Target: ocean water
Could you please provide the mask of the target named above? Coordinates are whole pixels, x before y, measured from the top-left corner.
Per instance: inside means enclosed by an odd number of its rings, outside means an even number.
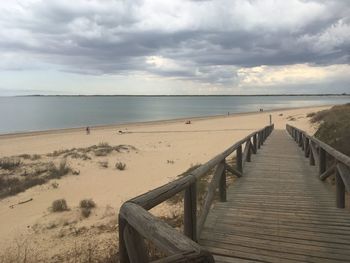
[[[267,110],[279,108],[285,108],[311,106],[330,104],[341,104],[350,102],[350,96],[145,96],[90,96],[86,97],[82,96],[73,97],[65,96],[39,97],[0,97],[0,134],[19,132],[35,131],[90,126],[126,123],[170,119],[186,117],[220,115],[229,113],[235,113],[259,111],[260,108]]]

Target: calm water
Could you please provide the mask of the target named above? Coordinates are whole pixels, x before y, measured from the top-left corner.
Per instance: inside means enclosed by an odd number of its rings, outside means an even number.
[[[231,113],[258,111],[260,107],[266,110],[271,109],[320,105],[329,104],[341,104],[350,102],[350,96],[268,96],[270,97],[258,96],[241,97],[233,96],[206,96],[200,97],[196,96],[180,97],[107,97],[95,96],[97,97],[0,97],[0,110],[1,114],[0,129],[1,134],[7,133],[76,127],[123,123],[169,119],[185,117],[217,115]]]

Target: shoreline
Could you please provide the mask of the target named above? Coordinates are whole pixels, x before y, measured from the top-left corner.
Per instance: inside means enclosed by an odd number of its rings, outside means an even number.
[[[190,117],[184,117],[172,119],[153,120],[149,121],[131,122],[100,125],[88,126],[92,129],[96,131],[101,130],[119,128],[126,128],[126,126],[133,127],[144,126],[148,126],[162,124],[170,124],[188,120],[204,120],[221,118],[231,116],[229,117],[238,116],[248,116],[254,114],[260,114],[273,112],[280,111],[315,108],[322,107],[330,107],[336,104],[321,104],[323,105],[300,107],[289,107],[279,108],[268,110],[262,112],[254,111],[244,112],[230,113],[230,115],[223,114],[221,115],[194,116]],[[42,135],[59,134],[65,134],[73,132],[81,131],[85,131],[86,126],[80,126],[78,127],[62,128],[45,130],[31,131],[16,132],[0,134],[0,139],[18,138]]]

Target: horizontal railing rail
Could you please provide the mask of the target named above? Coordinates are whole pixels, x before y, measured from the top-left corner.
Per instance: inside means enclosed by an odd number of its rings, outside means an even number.
[[[323,182],[327,178],[335,173],[336,197],[336,206],[339,208],[345,208],[345,195],[346,191],[350,194],[350,157],[338,151],[327,144],[321,141],[314,137],[309,135],[304,131],[292,126],[287,124],[286,128],[289,133],[294,139],[304,152],[305,157],[309,158],[310,165],[318,165],[319,177]]]
[[[129,262],[149,262],[148,253],[144,241],[145,238],[151,242],[167,256],[154,262],[214,262],[212,255],[196,243],[199,235],[203,227],[215,195],[216,190],[219,189],[219,195],[221,203],[226,201],[226,171],[227,171],[238,177],[242,176],[245,162],[251,162],[251,154],[256,154],[258,150],[272,132],[274,125],[272,124],[250,134],[187,175],[125,202],[120,208],[119,217],[119,250],[120,262],[124,263]],[[170,226],[147,211],[148,210],[167,200],[184,190],[184,234],[182,234]],[[196,184],[199,179],[204,176],[216,166],[214,174],[209,183],[203,203],[197,219],[197,190]],[[236,151],[236,167],[230,165],[226,162],[226,158]]]

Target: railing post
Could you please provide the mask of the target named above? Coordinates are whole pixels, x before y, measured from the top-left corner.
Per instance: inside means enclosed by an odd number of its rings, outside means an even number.
[[[258,146],[257,149],[260,149],[261,145],[261,136],[259,131],[257,134],[258,143],[257,146]]]
[[[264,143],[264,138],[263,131],[260,131],[259,137],[261,138],[260,142],[262,146]]]
[[[251,162],[251,141],[250,139],[246,142],[249,144],[246,160],[247,162]]]
[[[304,152],[305,150],[305,137],[302,133],[302,138],[301,147]]]
[[[305,137],[305,156],[306,158],[309,157],[310,153],[309,140],[309,138]]]
[[[219,184],[219,188],[220,200],[221,202],[225,202],[227,201],[226,188],[226,169],[224,169],[220,178]],[[226,161],[224,160],[223,162],[226,167]]]
[[[321,147],[319,147],[319,173],[320,175],[326,171],[326,151]]]
[[[253,139],[253,144],[254,148],[253,153],[256,154],[257,152],[257,134],[254,134]]]
[[[197,240],[197,224],[196,220],[197,210],[197,203],[196,198],[197,200],[196,191],[196,183],[192,183],[185,191],[184,202],[184,234],[191,239],[196,242]]]
[[[343,181],[340,175],[337,166],[336,168],[336,174],[335,178],[336,190],[336,204],[337,208],[344,208],[345,206],[345,186]]]
[[[299,132],[299,135],[298,144],[300,148],[302,145],[302,134],[303,133]]]
[[[132,227],[128,224],[127,223],[124,229],[124,238],[126,246],[130,260],[131,263],[137,262],[148,263],[149,261],[147,248],[146,248],[143,237]]]
[[[125,219],[119,214],[118,219],[119,240],[119,253],[120,263],[130,263],[129,258],[125,244],[124,234],[124,230],[127,223]]]
[[[236,166],[238,171],[242,173],[243,172],[242,161],[242,145],[241,145],[237,148],[236,153]]]
[[[313,166],[315,165],[315,161],[313,152],[311,147],[312,141],[310,141],[309,144],[310,151],[309,156],[309,163],[312,167]]]

